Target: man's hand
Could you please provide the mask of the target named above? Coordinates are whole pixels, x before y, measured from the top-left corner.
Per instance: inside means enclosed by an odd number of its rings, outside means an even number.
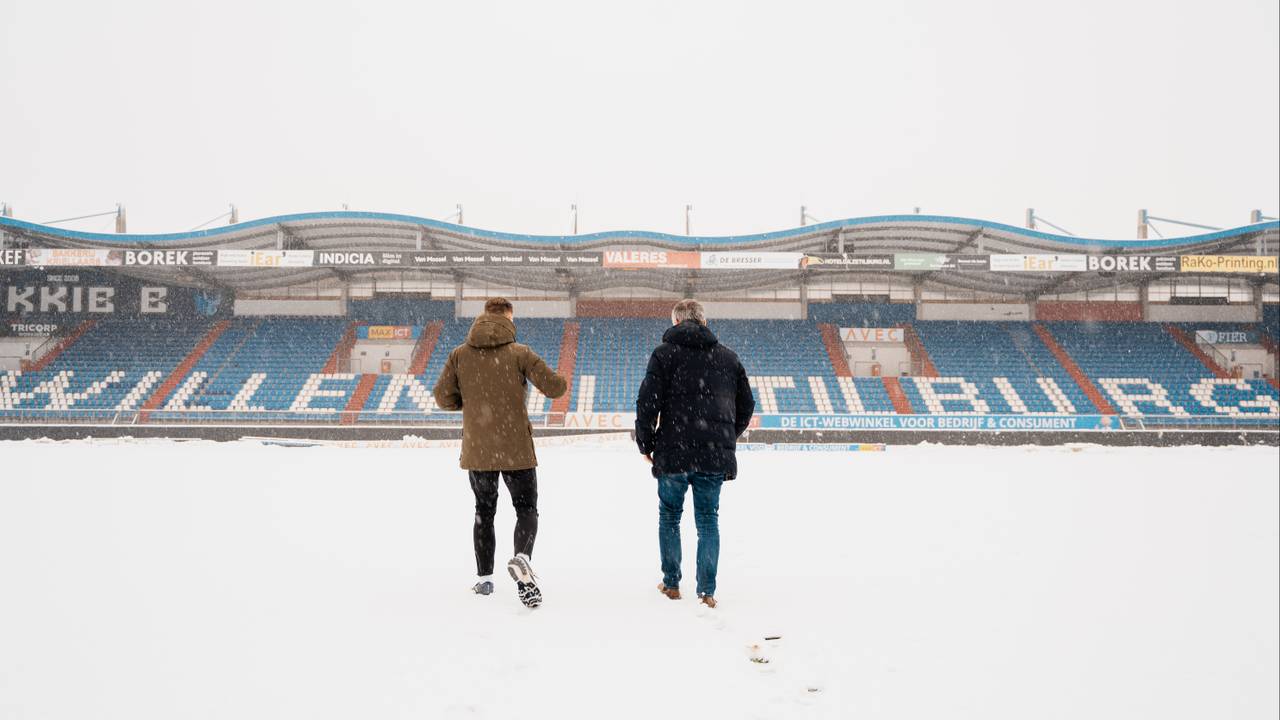
[[[644,459],[651,465],[653,464],[652,456],[651,453],[646,453],[648,454],[643,454]]]

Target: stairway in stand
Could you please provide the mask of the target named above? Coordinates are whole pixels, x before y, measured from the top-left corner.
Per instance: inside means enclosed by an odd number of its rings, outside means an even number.
[[[378,374],[360,374],[358,383],[340,417],[340,425],[350,425],[356,423],[375,385]]]
[[[1061,345],[1057,341],[1047,327],[1037,322],[1032,325],[1033,330],[1087,397],[1102,414],[1111,415],[1117,414],[1115,409],[1103,395],[1097,387],[1075,362]]]
[[[435,320],[426,325],[413,351],[408,371],[409,375],[421,375],[426,369],[444,327],[443,321]]]
[[[852,373],[849,367],[847,357],[837,329],[832,323],[819,323],[818,325],[825,348],[837,377],[852,377]]]
[[[911,404],[902,388],[898,377],[883,376],[882,382],[897,414],[907,415],[914,414]]]
[[[82,336],[96,324],[96,320],[91,319],[84,321],[73,331],[57,343],[50,351],[33,363],[22,361],[21,372],[38,372],[49,366],[57,357],[76,342]]]
[[[919,375],[926,377],[938,377],[939,374],[928,353],[923,343],[910,323],[903,323],[899,326],[904,329],[904,342],[913,361],[913,365],[917,365],[921,368]]]
[[[568,382],[568,387],[563,395],[553,401],[551,411],[553,417],[562,418],[568,412],[573,391],[573,377],[576,365],[580,325],[575,321],[569,320],[564,323],[564,332],[560,349],[557,373],[566,378]]]
[[[165,380],[148,398],[141,406],[138,421],[143,424],[149,421],[150,411],[159,408],[162,404],[194,367],[218,338],[231,326],[231,320],[223,320],[214,324],[206,334],[187,356],[176,366]]]
[[[342,337],[332,352],[321,372],[325,374],[338,373],[344,358],[349,360],[351,351],[356,341],[357,328],[365,323],[354,321],[348,325]]]
[[[1219,365],[1195,343],[1194,338],[1184,329],[1175,325],[1166,323],[1162,326],[1172,337],[1206,367],[1216,378],[1230,378],[1231,374]]]

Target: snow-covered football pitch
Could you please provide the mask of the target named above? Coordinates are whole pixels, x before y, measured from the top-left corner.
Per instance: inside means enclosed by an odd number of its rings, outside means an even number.
[[[893,447],[882,453],[741,453],[741,477],[723,488],[719,609],[703,610],[693,598],[693,511],[685,517],[686,600],[672,602],[657,594],[656,488],[643,461],[625,441],[540,449],[540,532],[533,560],[547,600],[537,611],[523,609],[504,575],[494,597],[473,596],[472,497],[453,448],[284,448],[250,442],[29,442],[0,444],[0,719],[166,718],[1072,718],[1276,718],[1280,614],[1279,452],[1271,447],[1212,449]],[[504,488],[499,514],[499,568],[510,550],[512,515]]]

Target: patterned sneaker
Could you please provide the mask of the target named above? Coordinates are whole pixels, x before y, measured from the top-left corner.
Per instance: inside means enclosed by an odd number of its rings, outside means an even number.
[[[527,608],[535,608],[542,604],[542,596],[539,588],[535,584],[518,582],[517,585],[519,599]]]
[[[490,581],[482,581],[475,584],[472,589],[475,594],[488,596],[493,593],[494,587],[493,583]]]
[[[539,606],[542,602],[542,595],[536,583],[537,578],[532,569],[527,555],[520,553],[511,559],[507,566],[510,575],[517,584],[518,594],[521,601],[526,607],[533,608]]]

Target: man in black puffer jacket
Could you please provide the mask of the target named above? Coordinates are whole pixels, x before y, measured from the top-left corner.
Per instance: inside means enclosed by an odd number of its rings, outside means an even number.
[[[637,399],[636,438],[640,451],[653,466],[653,475],[658,479],[659,511],[659,538],[663,578],[658,590],[672,599],[680,599],[678,585],[681,578],[680,522],[686,491],[692,485],[695,520],[698,533],[697,566],[697,592],[703,603],[713,608],[719,550],[718,505],[721,484],[736,477],[736,439],[747,429],[755,404],[744,368],[734,352],[720,343],[706,324],[704,308],[695,299],[680,300],[672,312],[673,327],[664,332],[662,344],[653,351]]]

